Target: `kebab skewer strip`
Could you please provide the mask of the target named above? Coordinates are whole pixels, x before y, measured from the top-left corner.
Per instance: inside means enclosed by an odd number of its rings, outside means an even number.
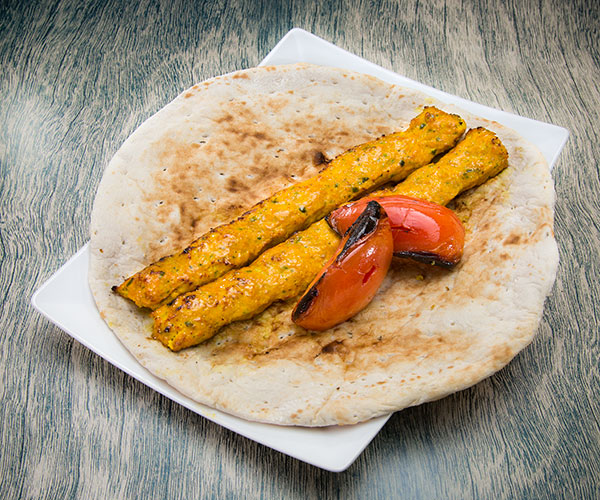
[[[355,147],[336,157],[318,175],[285,188],[259,203],[236,220],[211,230],[193,242],[181,252],[164,258],[128,278],[112,290],[141,307],[154,309],[180,295],[216,279],[231,270],[242,267],[255,259],[267,249],[283,241],[295,232],[306,228],[340,205],[389,182],[398,182],[415,170],[431,162],[434,157],[452,148],[464,133],[467,125],[459,116],[446,113],[433,107],[428,107],[411,121],[407,129]]]
[[[232,322],[250,318],[264,310],[275,301],[291,299],[304,291],[314,278],[335,253],[341,239],[330,227],[323,218],[303,231],[297,233],[284,242],[266,251],[249,266],[228,273],[224,276],[193,291],[182,295],[169,304],[159,308],[152,313],[154,323],[153,336],[174,351],[199,344],[215,335],[221,327]],[[428,165],[416,171],[394,189],[376,193],[379,197],[388,194],[403,194],[445,205],[462,192],[478,185],[497,174],[508,165],[508,155],[500,140],[491,132],[484,129],[475,129],[468,132],[464,139],[451,151],[434,164]]]

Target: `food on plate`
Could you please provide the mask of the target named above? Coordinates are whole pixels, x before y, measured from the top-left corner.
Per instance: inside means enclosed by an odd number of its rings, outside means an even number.
[[[319,426],[355,423],[438,398],[471,386],[502,368],[533,339],[556,272],[558,257],[553,232],[554,189],[548,167],[539,151],[517,133],[503,125],[440,102],[427,95],[351,71],[307,65],[256,68],[214,78],[190,88],[139,127],[119,149],[103,174],[92,212],[89,281],[99,312],[116,336],[146,369],[192,400],[249,420],[285,425]],[[297,296],[274,302],[254,317],[223,325],[214,336],[193,347],[174,352],[152,337],[154,322],[149,313],[110,289],[166,255],[173,254],[214,227],[239,217],[244,211],[284,188],[319,174],[323,157],[334,158],[350,148],[403,129],[428,105],[460,115],[469,128],[485,127],[496,135],[508,152],[508,167],[475,189],[467,189],[447,204],[465,226],[465,246],[461,261],[451,270],[408,260],[394,260],[370,305],[348,320],[322,332],[311,332],[290,321]],[[427,165],[397,186],[405,186],[400,194],[445,204],[437,199],[418,195],[419,188],[442,192],[454,187]],[[327,247],[310,281],[334,253],[341,238],[322,219],[303,231],[313,231],[316,247]],[[278,251],[278,244],[261,255]],[[465,182],[472,172],[463,172]]]
[[[171,302],[155,310],[152,314],[154,321],[153,336],[174,351],[193,346],[214,336],[224,325],[253,317],[275,302],[290,299],[302,293],[333,254],[339,243],[339,237],[328,226],[324,219],[305,230],[294,235],[286,241],[268,250],[248,266],[231,272],[193,291],[181,295]],[[405,190],[417,198],[425,200],[439,200],[446,204],[459,193],[484,181],[507,166],[507,156],[505,148],[492,132],[477,130],[468,132],[463,141],[434,164],[430,164],[415,171],[403,182],[385,193],[396,193]],[[424,169],[430,174],[426,176],[419,174]],[[473,143],[475,137],[480,141],[476,147]]]
[[[452,211],[441,205],[414,198],[399,195],[387,196],[369,197],[354,203],[342,206],[325,218],[330,225],[339,235],[343,235],[360,215],[370,201],[376,201],[382,206],[388,216],[393,238],[393,254],[398,257],[411,258],[425,263],[441,265],[445,267],[454,267],[463,255],[465,231],[461,222]]]
[[[295,231],[306,227],[343,203],[388,182],[401,180],[417,168],[427,164],[437,155],[453,147],[465,131],[465,123],[459,116],[446,113],[429,106],[411,121],[407,130],[394,133],[352,148],[333,159],[318,175],[284,188],[256,205],[232,222],[210,230],[181,251],[150,265],[114,288],[117,293],[143,307],[154,308],[219,277],[229,270],[240,267],[253,260],[266,249],[284,240]]]
[[[344,235],[334,255],[312,282],[297,304],[292,313],[292,320],[296,324],[310,330],[323,331],[347,320],[366,307],[372,300],[384,279],[392,261],[394,242],[389,220],[381,205],[375,201],[369,201]]]
[[[441,205],[446,205],[460,193],[477,186],[496,175],[507,167],[509,157],[505,146],[493,131],[480,127],[468,131],[463,140],[451,151],[441,158],[439,162],[430,164],[414,172],[406,180],[392,189],[375,192],[370,196],[401,195],[418,198],[423,186],[427,185],[435,188],[430,191],[435,194],[428,200]]]
[[[153,336],[170,349],[176,351],[199,344],[212,337],[224,326],[232,322],[252,318],[276,301],[290,299],[303,292],[314,277],[335,251],[339,243],[339,238],[322,219],[305,230],[293,235],[284,242],[264,252],[248,266],[231,271],[223,276],[192,291],[181,295],[168,304],[162,306],[151,312],[154,320]]]
[[[482,127],[468,131],[465,137],[456,147],[437,162],[419,170],[394,188],[373,193],[368,197],[341,207],[326,217],[332,228],[342,235],[370,199],[375,199],[384,206],[390,218],[395,241],[395,256],[417,259],[427,263],[434,263],[447,266],[454,266],[461,259],[464,243],[464,230],[461,223],[452,212],[439,206],[447,204],[461,192],[481,184],[506,168],[508,164],[508,154],[503,144],[493,132]],[[433,204],[422,201],[412,201],[406,197],[419,197],[424,184],[437,186],[437,190],[429,190]],[[395,196],[402,196],[397,202]]]

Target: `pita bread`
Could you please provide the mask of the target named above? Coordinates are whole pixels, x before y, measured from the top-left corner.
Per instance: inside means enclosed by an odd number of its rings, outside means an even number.
[[[247,419],[286,425],[320,426],[355,423],[428,401],[471,386],[503,367],[532,340],[556,272],[558,255],[553,235],[554,190],[548,168],[541,154],[515,132],[436,101],[423,94],[348,71],[308,65],[255,68],[218,77],[190,88],[139,127],[114,156],[103,176],[94,205],[91,226],[90,286],[103,319],[142,365],[193,400]],[[331,158],[352,146],[402,128],[427,104],[462,115],[470,129],[481,125],[496,132],[509,152],[509,168],[486,184],[461,196],[451,206],[467,227],[464,259],[453,272],[397,259],[373,302],[353,319],[323,333],[309,333],[291,323],[290,316],[294,303],[277,303],[252,320],[231,324],[206,343],[174,354],[151,337],[151,318],[109,289],[148,264],[179,249],[212,227],[230,220],[255,203],[287,185],[315,174],[324,158]]]

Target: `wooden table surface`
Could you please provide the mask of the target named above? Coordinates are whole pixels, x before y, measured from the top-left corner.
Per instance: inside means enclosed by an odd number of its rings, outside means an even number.
[[[4,1],[0,4],[0,319],[1,423],[0,498],[299,498],[303,499],[424,498],[596,498],[600,497],[599,310],[600,225],[599,184],[599,3],[595,1],[427,0],[404,2],[255,2],[250,0],[201,2],[44,1],[34,2]],[[470,389],[438,401],[396,413],[356,462],[344,473],[329,473],[257,444],[204,419],[151,390],[88,350],[34,311],[29,302],[34,291],[88,240],[89,219],[95,191],[108,161],[136,126],[194,83],[219,74],[256,65],[292,27],[300,27],[380,65],[437,88],[497,108],[566,127],[572,134],[553,171],[557,194],[555,224],[562,263],[535,340],[507,368]]]

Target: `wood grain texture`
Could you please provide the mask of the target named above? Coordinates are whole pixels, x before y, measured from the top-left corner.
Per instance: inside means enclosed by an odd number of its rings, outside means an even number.
[[[264,2],[44,1],[34,3],[5,1],[0,4],[0,342],[1,435],[0,498],[357,498],[596,498],[600,496],[599,312],[600,286],[599,119],[599,3],[594,1],[466,0],[391,2]],[[472,100],[568,128],[572,135],[553,172],[557,188],[556,233],[561,255],[559,274],[535,341],[501,372],[472,388],[442,400],[395,414],[369,447],[345,473],[324,472],[229,432],[158,395],[86,349],[33,311],[28,302],[34,290],[87,241],[92,200],[105,165],[134,128],[191,84],[215,75],[256,65],[291,27],[301,27],[367,59],[419,81]]]

